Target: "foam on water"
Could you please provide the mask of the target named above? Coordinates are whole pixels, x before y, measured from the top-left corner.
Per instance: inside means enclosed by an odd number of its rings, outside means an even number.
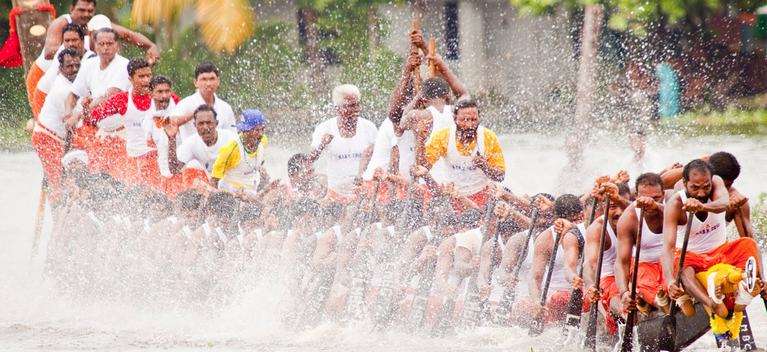
[[[528,350],[532,345],[537,350],[563,350],[550,344],[559,336],[559,331],[549,330],[536,339],[529,338],[524,330],[509,328],[481,328],[444,338],[417,336],[400,331],[372,332],[369,326],[347,326],[325,323],[308,330],[294,331],[282,326],[280,305],[286,292],[279,282],[253,279],[246,275],[230,287],[235,294],[219,307],[214,305],[190,307],[166,302],[146,303],[97,290],[86,298],[74,298],[63,295],[54,285],[42,278],[39,261],[31,262],[29,257],[41,175],[39,163],[34,153],[1,153],[0,158],[0,212],[2,219],[0,230],[0,318],[0,350],[163,350],[182,351],[209,348],[220,350],[346,351],[351,350],[383,351]],[[596,175],[615,172],[618,168],[628,168],[636,176],[636,167],[632,165],[632,156],[624,137],[604,138],[590,143],[584,162],[584,172],[579,175],[562,175],[561,170],[567,159],[562,149],[563,135],[501,135],[508,166],[507,183],[515,192],[531,194],[543,191],[559,193],[565,191],[576,193],[587,189]],[[728,150],[739,158],[744,170],[736,185],[750,197],[766,190],[762,183],[767,177],[767,155],[762,151],[767,142],[764,137],[744,138],[723,136],[693,138],[651,136],[644,170],[659,170],[675,161],[682,161],[719,150]],[[297,148],[276,144],[270,147],[267,167],[273,176],[284,177],[286,160]],[[753,329],[761,346],[767,345],[767,316],[760,300],[749,307]],[[696,348],[713,348],[713,338],[706,336],[696,344]],[[110,276],[112,283],[130,279]],[[564,350],[574,350],[572,345]]]

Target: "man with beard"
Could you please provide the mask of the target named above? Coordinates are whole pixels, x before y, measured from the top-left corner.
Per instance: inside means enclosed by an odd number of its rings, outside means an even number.
[[[638,177],[635,184],[637,197],[636,201],[629,205],[623,213],[617,224],[617,257],[615,265],[615,281],[622,308],[620,313],[624,314],[635,306],[647,313],[651,304],[667,313],[669,308],[668,300],[661,289],[663,285],[662,270],[660,260],[663,244],[663,196],[662,181],[660,175],[653,173],[645,173]],[[632,302],[630,296],[630,286],[631,274],[630,265],[633,261],[633,251],[639,231],[641,231],[641,239],[637,283],[637,300]],[[640,209],[643,213],[644,222],[641,230],[637,229],[640,222]]]
[[[206,105],[200,105],[194,112],[192,116],[197,133],[184,140],[178,150],[178,159],[185,164],[185,168],[193,168],[203,170],[209,175],[212,171],[212,168],[221,148],[237,138],[236,134],[227,129],[218,128],[217,114],[213,107]]]
[[[149,115],[145,117],[142,126],[147,135],[147,145],[156,150],[156,161],[160,177],[160,189],[167,197],[174,197],[185,189],[191,188],[195,180],[208,181],[204,170],[192,168],[182,169],[185,165],[178,159],[177,150],[179,145],[178,136],[178,127],[169,122],[169,116],[180,99],[172,90],[172,81],[165,76],[155,75],[150,82],[150,87],[152,94],[152,104]]]
[[[59,66],[60,64],[58,60],[53,61],[38,82],[32,98],[32,108],[33,116],[38,117],[40,111],[51,88],[59,73]],[[87,58],[95,54],[84,46],[85,45],[86,31],[82,26],[74,24],[67,24],[64,28],[62,34],[62,45],[59,53],[65,49],[73,49],[83,58]]]
[[[617,326],[613,315],[620,312],[620,298],[616,284],[614,270],[618,249],[618,240],[616,234],[617,224],[625,208],[623,199],[630,199],[630,189],[623,183],[615,184],[610,182],[606,182],[601,184],[602,196],[610,197],[610,205],[606,215],[598,218],[587,228],[585,236],[584,261],[584,286],[589,287],[587,295],[594,304],[598,299],[607,313],[605,317],[608,332],[613,335],[617,333]],[[606,235],[604,239],[603,258],[600,278],[595,277],[600,249],[600,241],[605,220],[609,222],[606,228]],[[596,289],[596,280],[600,281],[600,293]]]
[[[263,179],[268,179],[266,172],[262,166],[265,155],[265,150],[268,140],[265,134],[267,120],[258,109],[247,109],[241,113],[241,122],[236,125],[240,133],[237,137],[221,148],[212,170],[212,183],[219,188],[233,192],[244,192],[250,195],[255,195],[259,185]]]
[[[722,318],[727,318],[731,311],[730,307],[715,295],[710,296],[706,288],[697,279],[695,274],[706,271],[715,264],[729,264],[742,271],[751,256],[757,260],[757,270],[762,270],[756,242],[752,238],[744,237],[728,242],[726,234],[726,211],[729,204],[729,194],[721,177],[715,176],[709,164],[702,160],[696,159],[686,164],[683,170],[683,180],[684,188],[669,199],[664,209],[664,244],[662,257],[663,275],[670,297],[675,298],[685,314],[689,315],[694,312],[688,293],[698,302],[702,303],[706,310]],[[675,248],[678,236],[683,235],[688,221],[692,221],[685,260],[682,266],[682,288],[673,281],[677,260],[674,258],[680,254]],[[743,285],[739,285],[735,305],[747,305],[752,297],[751,293],[746,291]]]
[[[124,127],[124,140],[118,137],[106,139],[106,143],[102,143],[98,151],[98,157],[102,159],[105,164],[117,165],[118,169],[110,168],[114,177],[132,184],[150,186],[160,191],[160,175],[156,159],[156,150],[148,146],[147,142],[146,133],[143,127],[144,120],[151,115],[152,98],[150,84],[152,77],[152,69],[148,61],[142,58],[135,58],[130,60],[127,68],[130,78],[131,87],[128,91],[117,93],[93,108],[90,114],[85,120],[87,124],[96,125],[102,120],[114,115],[120,115]],[[120,166],[118,160],[125,160],[125,164]]]
[[[366,168],[371,156],[377,132],[375,125],[370,121],[360,116],[360,91],[355,85],[345,84],[333,88],[332,99],[338,117],[329,119],[319,124],[313,132],[311,145],[314,150],[308,154],[308,161],[315,162],[325,150],[328,150],[326,169],[328,188],[328,197],[333,200],[346,203],[354,198],[355,185]]]
[[[534,318],[550,323],[558,322],[564,319],[572,290],[574,280],[577,276],[577,268],[583,243],[583,233],[585,233],[583,207],[577,196],[570,194],[565,194],[558,197],[554,203],[554,224],[542,232],[536,235],[533,251],[532,263],[528,280],[529,297],[520,300],[513,308],[511,320],[528,323],[531,321],[531,310]],[[549,269],[551,273],[548,294],[546,298],[545,307],[540,305],[544,280]],[[552,267],[548,269],[548,264],[553,254],[555,259]],[[555,249],[556,239],[560,235],[559,246]]]
[[[502,149],[495,133],[479,124],[479,110],[475,100],[459,100],[454,107],[454,117],[455,125],[438,131],[426,142],[427,134],[419,130],[418,141],[419,145],[424,145],[418,152],[422,155],[421,159],[427,168],[431,168],[439,159],[444,159],[447,166],[446,181],[455,185],[459,195],[467,197],[477,205],[483,207],[487,201],[489,185],[493,182],[502,182],[505,174],[505,162]],[[456,210],[464,208],[456,204]]]
[[[57,69],[58,73],[53,84],[53,92],[44,103],[37,123],[34,128],[31,141],[41,161],[42,166],[48,181],[48,185],[51,189],[52,199],[58,199],[62,172],[61,160],[65,152],[66,129],[64,122],[66,99],[69,93],[69,89],[76,76],[80,66],[80,53],[74,49],[68,48],[61,51],[57,58],[61,65]]]

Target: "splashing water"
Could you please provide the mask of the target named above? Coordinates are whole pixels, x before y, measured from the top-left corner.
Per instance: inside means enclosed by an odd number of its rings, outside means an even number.
[[[41,171],[36,156],[31,153],[2,153],[0,157],[0,179],[6,186],[0,196],[3,225],[0,229],[0,323],[0,346],[5,350],[198,350],[204,348],[223,350],[345,351],[350,350],[386,351],[393,350],[433,351],[456,350],[530,350],[562,350],[561,346],[552,346],[550,342],[559,336],[559,329],[551,329],[535,340],[528,337],[525,329],[483,327],[446,337],[432,338],[395,329],[373,333],[368,325],[325,322],[308,329],[286,328],[283,319],[289,294],[287,286],[279,279],[279,267],[260,261],[261,268],[247,267],[239,273],[220,273],[205,300],[189,299],[197,292],[171,271],[173,266],[137,260],[142,257],[140,242],[126,241],[119,254],[108,258],[83,252],[52,263],[68,274],[57,277],[43,276],[41,259],[30,261],[29,257]],[[516,193],[554,192],[583,192],[595,176],[627,167],[637,176],[631,153],[622,137],[603,136],[588,149],[582,175],[559,175],[567,158],[561,148],[564,136],[520,134],[501,136],[508,166],[507,183]],[[764,137],[663,137],[650,137],[644,170],[658,170],[674,162],[725,149],[736,155],[744,168],[736,184],[749,197],[765,190],[760,182],[767,177],[767,158],[761,149],[767,141]],[[285,161],[298,147],[278,142],[270,148],[267,165],[274,177],[285,177]],[[766,316],[758,299],[748,308],[758,344],[767,342]],[[712,348],[714,339],[704,336],[694,348]],[[66,265],[80,267],[81,273],[63,270]],[[189,270],[198,278],[211,273],[202,271]],[[50,222],[43,233],[50,234]]]

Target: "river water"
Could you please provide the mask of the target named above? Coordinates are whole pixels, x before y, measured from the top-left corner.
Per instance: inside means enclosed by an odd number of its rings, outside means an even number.
[[[498,351],[563,350],[551,343],[559,334],[559,329],[547,331],[537,339],[528,338],[525,331],[512,328],[483,328],[444,338],[417,336],[400,331],[372,332],[368,326],[343,326],[327,323],[307,331],[293,331],[282,326],[275,302],[283,292],[282,288],[260,283],[245,284],[225,307],[209,308],[166,305],[140,305],[103,298],[99,294],[77,297],[61,294],[41,273],[40,258],[30,259],[34,217],[39,191],[41,171],[36,155],[28,153],[0,153],[0,218],[0,350],[148,350],[181,351],[202,350],[309,351]],[[563,183],[570,186],[565,190],[575,193],[587,190],[594,176],[624,168],[632,170],[632,178],[637,175],[625,137],[604,135],[587,149],[582,175],[561,175],[566,158],[562,150],[564,138],[560,135],[515,134],[500,136],[508,164],[507,185],[516,192],[532,194],[543,191],[561,193]],[[645,170],[659,170],[675,161],[682,161],[719,150],[728,150],[738,157],[744,170],[736,185],[750,198],[767,190],[763,183],[767,176],[767,137],[709,136],[699,137],[655,136],[650,138]],[[276,176],[284,176],[285,160],[297,149],[278,142],[271,146],[267,167]],[[761,301],[755,301],[749,308],[758,345],[767,347],[767,315]],[[692,347],[697,350],[713,349],[713,338],[706,336]],[[564,350],[576,350],[571,345]],[[112,280],[131,280],[116,277]]]

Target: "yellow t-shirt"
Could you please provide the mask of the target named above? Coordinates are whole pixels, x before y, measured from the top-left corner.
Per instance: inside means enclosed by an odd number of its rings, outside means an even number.
[[[212,168],[212,178],[222,179],[227,171],[231,170],[238,166],[241,161],[241,155],[239,148],[238,141],[234,139],[219,149],[217,157]],[[259,144],[259,150],[267,146],[268,138],[264,135],[262,135]],[[250,157],[256,157],[258,150],[246,154]]]
[[[447,156],[448,141],[450,136],[450,128],[446,128],[436,131],[426,145],[424,150],[427,162],[432,166],[438,159]],[[493,167],[505,171],[505,162],[502,150],[496,134],[488,128],[484,128],[484,139],[485,155],[488,160],[488,164]],[[464,156],[468,156],[476,148],[477,139],[465,145],[460,142],[456,136],[456,147],[459,153]]]

